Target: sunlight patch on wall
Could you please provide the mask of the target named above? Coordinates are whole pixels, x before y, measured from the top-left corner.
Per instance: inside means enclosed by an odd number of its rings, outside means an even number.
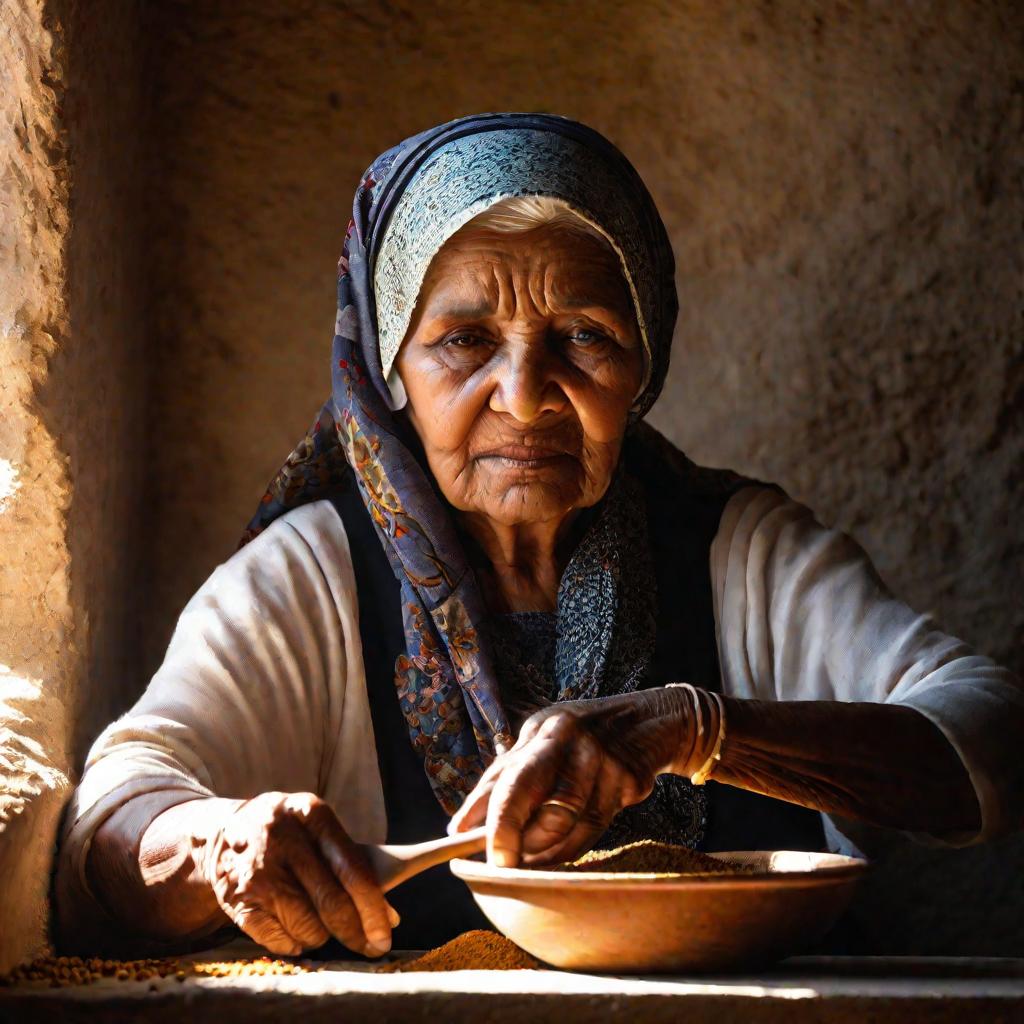
[[[0,458],[0,515],[6,510],[11,500],[21,485],[18,479],[18,468],[9,460]]]
[[[34,704],[41,699],[43,692],[42,680],[15,672],[10,666],[0,663],[0,741],[11,736],[10,730],[22,726],[31,725],[33,720],[31,713]],[[31,739],[29,744],[38,756],[45,759],[45,753],[40,745]],[[3,754],[0,750],[0,764],[3,764]]]

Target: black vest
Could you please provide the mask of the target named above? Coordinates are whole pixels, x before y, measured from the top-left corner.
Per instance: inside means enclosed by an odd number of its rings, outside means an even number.
[[[683,681],[715,691],[721,688],[709,564],[710,547],[727,500],[744,481],[695,467],[660,438],[653,445],[647,431],[641,439],[629,439],[624,450],[625,465],[644,488],[657,588],[658,622],[655,654],[648,686]],[[359,621],[367,688],[386,811],[389,843],[415,843],[444,835],[448,819],[434,796],[397,701],[394,679],[395,657],[405,649],[399,585],[354,483],[331,498],[347,532],[358,593]],[[710,851],[752,849],[824,849],[821,815],[807,809],[709,781],[709,815],[703,848]],[[403,919],[393,938],[395,949],[422,949],[436,946],[469,929],[488,926],[466,888],[443,864],[405,883],[388,895]]]

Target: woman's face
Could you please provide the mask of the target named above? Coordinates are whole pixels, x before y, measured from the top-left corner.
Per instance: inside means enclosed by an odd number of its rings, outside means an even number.
[[[516,235],[469,226],[456,233],[434,257],[422,287],[415,314],[396,362],[408,395],[410,419],[423,444],[430,468],[449,502],[458,510],[482,514],[505,525],[559,520],[574,509],[594,505],[606,491],[617,461],[628,414],[641,382],[644,359],[632,301],[614,251],[594,236],[566,225],[546,225]]]

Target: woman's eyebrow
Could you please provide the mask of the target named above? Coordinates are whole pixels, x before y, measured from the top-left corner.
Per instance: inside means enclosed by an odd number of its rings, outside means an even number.
[[[560,299],[562,306],[583,312],[605,313],[618,319],[623,313],[605,302],[597,300],[592,297],[578,296],[567,296]]]
[[[624,328],[630,321],[631,317],[628,311],[591,298],[575,297],[568,297],[561,301],[564,309],[575,313],[589,316],[594,319],[612,323]]]
[[[624,292],[621,297],[607,288],[583,281],[565,282],[565,290],[553,289],[552,297],[559,307],[583,310],[603,311],[616,316],[621,316],[624,311],[624,303],[629,302]]]
[[[427,314],[433,319],[481,319],[494,315],[493,305],[485,301],[473,304],[443,304],[427,310]]]

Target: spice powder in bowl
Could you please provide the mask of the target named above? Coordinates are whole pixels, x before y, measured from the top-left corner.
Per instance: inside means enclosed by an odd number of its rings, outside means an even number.
[[[547,870],[581,873],[613,873],[667,876],[682,875],[730,875],[756,873],[754,865],[742,864],[712,856],[686,847],[648,840],[643,840],[613,849],[593,850],[572,862],[555,866]]]

